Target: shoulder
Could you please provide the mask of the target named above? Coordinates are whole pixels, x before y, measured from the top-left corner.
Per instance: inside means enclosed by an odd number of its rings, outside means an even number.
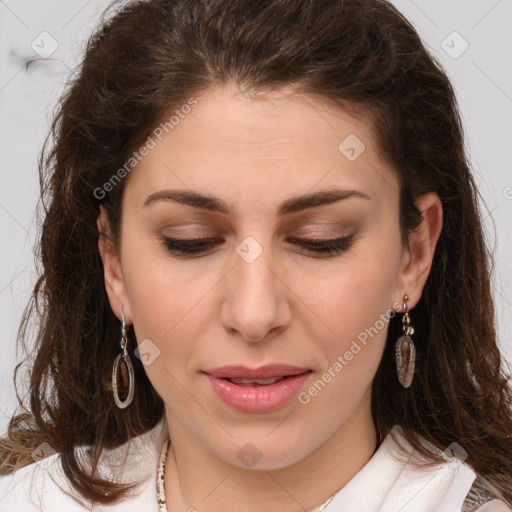
[[[83,507],[67,494],[70,490],[66,488],[64,479],[60,477],[60,462],[58,454],[54,454],[47,458],[24,467],[11,474],[0,476],[0,512],[9,512],[15,510],[22,510],[26,512],[39,512],[45,503],[52,504],[52,512],[83,512],[88,509]]]
[[[0,476],[0,512],[11,512],[15,511],[32,512],[46,511],[51,512],[91,512],[91,500],[80,495],[71,485],[66,477],[58,454],[55,454],[41,461],[26,466],[9,475]],[[138,512],[146,509],[152,502],[152,495],[148,479],[141,482],[137,481],[129,483],[137,484],[136,493],[121,502],[109,505],[108,510],[124,512]],[[140,468],[130,462],[122,461],[122,473],[131,473],[131,476],[140,474]],[[109,471],[110,467],[100,465],[102,474],[108,479],[125,480]],[[156,490],[154,500],[156,504]]]
[[[502,501],[497,493],[496,486],[496,482],[492,483],[477,475],[465,499],[462,512],[512,512],[512,510],[507,504]]]
[[[478,475],[465,459],[467,455],[458,445],[450,446],[442,451],[420,435],[417,439],[431,452],[440,456],[445,461],[434,465],[430,464],[422,466],[423,456],[416,451],[404,437],[403,429],[399,426],[395,426],[390,433],[392,437],[396,436],[401,445],[399,450],[394,443],[390,444],[392,451],[400,452],[405,463],[403,474],[410,477],[405,485],[410,486],[410,482],[428,480],[429,485],[432,496],[429,495],[429,487],[421,491],[422,500],[428,502],[435,499],[439,506],[441,499],[443,507],[439,507],[435,510],[459,510],[463,512],[512,512],[512,510],[505,502],[500,499],[498,482],[489,482]],[[401,493],[403,486],[397,490]]]
[[[512,508],[508,507],[504,502],[496,499],[488,502],[483,505],[474,511],[476,512],[512,512]]]
[[[55,453],[50,456],[19,469],[12,474],[0,476],[0,512],[22,511],[27,512],[39,512],[43,510],[51,512],[83,512],[91,510],[91,502],[80,496],[67,479],[62,466],[59,453]],[[114,449],[105,449],[100,457],[99,472],[105,479],[137,485],[133,495],[116,505],[110,505],[108,510],[119,510],[123,512],[138,512],[146,509],[157,503],[156,490],[156,475],[158,454],[164,440],[168,435],[166,424],[161,421],[155,428]],[[87,447],[80,447],[77,451],[81,461]]]

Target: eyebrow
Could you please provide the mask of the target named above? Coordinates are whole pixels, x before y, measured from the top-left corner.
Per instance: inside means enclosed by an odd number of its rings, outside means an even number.
[[[354,190],[330,189],[309,194],[293,197],[280,204],[278,208],[278,215],[281,216],[292,214],[306,209],[331,204],[338,201],[350,198],[363,198],[371,201],[370,196],[362,191]],[[143,206],[146,207],[158,201],[173,201],[183,205],[189,206],[206,210],[213,212],[229,215],[231,210],[228,204],[221,199],[213,196],[206,196],[191,191],[181,190],[162,190],[152,194],[145,199]]]

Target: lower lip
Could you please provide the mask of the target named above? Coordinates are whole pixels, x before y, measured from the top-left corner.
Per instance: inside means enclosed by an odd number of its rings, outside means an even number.
[[[302,374],[288,377],[269,385],[253,387],[243,387],[226,380],[205,374],[211,383],[214,390],[221,399],[227,404],[239,411],[249,413],[260,413],[272,411],[281,407],[295,396],[312,373],[309,371]]]

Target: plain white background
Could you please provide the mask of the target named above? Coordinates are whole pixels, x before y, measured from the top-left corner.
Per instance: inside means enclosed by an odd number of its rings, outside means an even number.
[[[2,0],[0,4],[0,253],[0,431],[4,431],[15,407],[13,377],[14,366],[23,354],[16,350],[17,329],[36,278],[33,250],[37,232],[34,216],[39,191],[37,159],[50,124],[54,106],[70,73],[77,66],[85,41],[108,2],[97,0]],[[512,239],[510,227],[512,220],[512,64],[512,4],[511,0],[394,0],[395,4],[416,27],[429,49],[443,64],[457,92],[474,174],[485,202],[482,212],[490,245],[495,252],[493,288],[497,311],[496,320],[501,345],[506,358],[512,362]],[[33,59],[53,50],[50,58]]]

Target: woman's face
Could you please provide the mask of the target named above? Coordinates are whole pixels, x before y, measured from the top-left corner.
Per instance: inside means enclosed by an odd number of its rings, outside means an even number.
[[[107,288],[116,315],[122,306],[127,322],[133,325],[147,375],[165,403],[170,431],[191,438],[225,461],[244,467],[243,450],[257,452],[258,468],[280,468],[301,460],[350,425],[353,430],[369,428],[371,384],[383,353],[389,318],[401,309],[403,294],[409,292],[411,308],[420,296],[427,260],[421,277],[400,237],[398,182],[393,170],[380,159],[371,126],[313,98],[275,92],[253,101],[228,89],[213,89],[196,98],[196,106],[180,110],[179,121],[152,136],[155,143],[128,178],[123,198],[120,257],[106,272]],[[211,378],[207,372],[230,364],[256,370],[270,364],[291,365],[300,369],[280,384],[246,384]],[[181,253],[170,239],[186,240],[206,238],[193,254]],[[341,239],[340,250],[320,252],[321,240]]]

